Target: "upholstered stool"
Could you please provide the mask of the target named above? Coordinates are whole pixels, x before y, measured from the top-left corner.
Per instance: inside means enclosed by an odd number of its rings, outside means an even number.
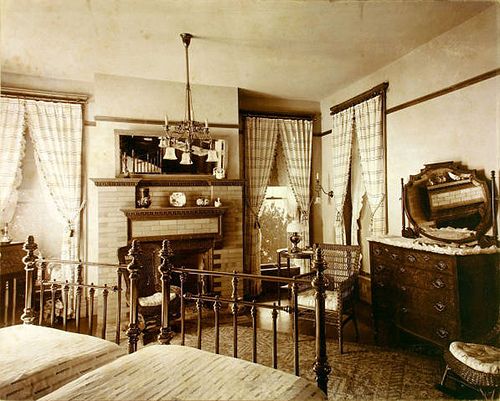
[[[496,391],[500,385],[500,349],[494,346],[482,344],[468,343],[457,341],[451,343],[448,350],[444,352],[444,358],[447,365],[441,381],[442,387],[447,377],[449,377],[460,383],[481,393],[485,399],[494,398]]]

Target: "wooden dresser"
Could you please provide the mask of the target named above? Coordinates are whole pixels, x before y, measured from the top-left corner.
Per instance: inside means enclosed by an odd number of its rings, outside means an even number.
[[[370,261],[372,281],[372,303],[376,334],[378,334],[381,323],[390,330],[401,330],[445,348],[451,341],[458,339],[468,340],[474,338],[490,329],[496,321],[499,302],[498,276],[496,270],[497,254],[494,250],[478,251],[474,254],[453,254],[461,251],[451,248],[438,250],[445,253],[439,253],[427,250],[422,245],[413,245],[414,240],[400,238],[396,240],[384,239],[370,241]]]
[[[22,248],[23,242],[12,242],[7,244],[0,244],[0,326],[5,325],[12,324],[20,322],[20,310],[22,310],[24,299],[25,273],[22,258],[27,254]]]

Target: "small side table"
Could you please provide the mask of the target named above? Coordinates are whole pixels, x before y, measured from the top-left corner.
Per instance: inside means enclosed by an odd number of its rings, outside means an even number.
[[[277,249],[277,274],[279,278],[281,275],[281,263],[283,258],[285,258],[286,262],[288,277],[290,277],[290,273],[291,261],[293,259],[300,259],[304,260],[305,259],[309,260],[309,272],[311,267],[311,262],[313,255],[313,249],[308,249],[302,250],[298,252],[289,252],[288,248]],[[281,285],[278,285],[278,305],[281,306]]]

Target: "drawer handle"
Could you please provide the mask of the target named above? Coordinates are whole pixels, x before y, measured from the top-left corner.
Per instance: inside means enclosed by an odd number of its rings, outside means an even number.
[[[428,262],[430,259],[431,258],[427,255],[424,255],[423,257],[424,261]]]
[[[439,261],[436,266],[438,270],[442,271],[446,270],[447,266],[447,264],[443,261]]]
[[[386,285],[382,282],[378,282],[380,283],[377,283],[377,286],[380,288],[384,288],[385,286]]]
[[[416,261],[416,257],[413,255],[408,255],[407,259],[412,263],[414,263]]]
[[[401,273],[405,273],[406,271],[405,267],[401,266],[399,269],[399,270]]]
[[[433,305],[434,309],[438,311],[439,312],[443,312],[446,307],[446,305],[441,302],[438,302]]]
[[[436,330],[436,334],[442,339],[448,338],[449,336],[449,332],[444,328],[440,328]]]
[[[381,254],[381,250],[379,248],[375,248],[374,250],[374,254],[378,256],[379,255]]]
[[[392,253],[391,255],[391,259],[393,260],[397,260],[399,257],[399,255],[397,254]]]
[[[383,271],[387,268],[386,267],[385,265],[377,265],[376,267],[376,271],[379,272]]]
[[[444,288],[446,286],[444,282],[439,278],[436,278],[432,283],[433,286],[438,289]]]
[[[406,307],[402,307],[401,309],[401,313],[405,313],[404,314],[408,313],[408,309]]]
[[[406,292],[407,290],[408,289],[404,286],[400,286],[400,290],[403,292]]]

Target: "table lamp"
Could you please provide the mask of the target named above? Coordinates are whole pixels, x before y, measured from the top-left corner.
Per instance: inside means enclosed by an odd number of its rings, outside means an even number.
[[[291,234],[289,238],[292,244],[292,246],[289,252],[294,253],[300,252],[301,250],[298,246],[298,244],[301,240],[301,234],[303,230],[303,226],[302,225],[299,221],[295,220],[294,220],[288,224],[287,229],[287,233]]]

